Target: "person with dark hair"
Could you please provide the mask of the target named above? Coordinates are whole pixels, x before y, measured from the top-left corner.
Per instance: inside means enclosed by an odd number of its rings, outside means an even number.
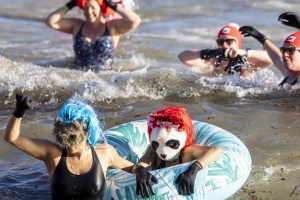
[[[68,34],[72,34],[74,42],[73,47],[75,55],[74,65],[84,69],[90,69],[94,71],[107,70],[111,70],[114,62],[114,53],[119,41],[120,37],[130,31],[134,30],[140,23],[141,19],[136,13],[127,9],[120,5],[115,3],[111,0],[72,0],[64,6],[57,9],[48,16],[45,21],[48,26],[54,29]],[[64,17],[67,12],[77,6],[81,9],[83,9],[86,20],[75,18],[66,18]],[[109,20],[102,15],[111,13],[118,13],[121,17]]]
[[[37,139],[25,137],[20,134],[20,129],[21,121],[25,114],[26,110],[31,107],[32,100],[28,95],[22,94],[16,94],[16,107],[9,120],[5,132],[4,139],[14,146],[28,154],[44,162],[49,174],[51,189],[52,199],[102,199],[105,186],[105,180],[107,168],[110,167],[119,168],[131,172],[133,163],[119,156],[115,148],[110,145],[106,142],[104,134],[102,130],[103,126],[97,118],[104,116],[99,116],[92,107],[80,99],[72,98],[67,100],[54,121],[53,130],[52,134],[54,135],[56,142],[44,139]]]
[[[188,65],[195,67],[201,67],[202,73],[206,75],[218,76],[223,75],[227,76],[232,75],[236,72],[239,73],[241,78],[248,78],[255,72],[261,69],[264,69],[272,65],[272,62],[268,55],[266,51],[260,50],[242,49],[242,37],[239,31],[239,26],[234,23],[230,23],[222,28],[219,32],[216,40],[218,48],[217,49],[187,50],[181,52],[178,56],[179,60]]]

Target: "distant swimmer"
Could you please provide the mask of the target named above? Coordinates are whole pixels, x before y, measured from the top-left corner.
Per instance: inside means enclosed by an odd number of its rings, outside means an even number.
[[[102,125],[98,119],[98,116],[90,105],[79,99],[71,98],[67,101],[59,112],[57,117],[55,118],[52,133],[57,143],[44,139],[30,138],[20,135],[21,121],[25,114],[26,110],[31,107],[32,100],[28,95],[18,93],[16,96],[16,107],[9,120],[5,132],[4,139],[14,146],[39,160],[43,161],[49,174],[52,199],[85,199],[102,200],[105,186],[106,172],[108,167],[119,168],[131,172],[133,163],[119,156],[114,147],[106,143],[105,137],[102,131]]]
[[[179,60],[186,64],[190,66],[197,67],[202,67],[204,75],[217,76],[223,75],[228,76],[232,75],[236,72],[238,72],[241,78],[248,78],[255,72],[261,69],[264,69],[272,65],[272,62],[266,51],[260,50],[242,49],[242,37],[239,31],[239,26],[234,23],[230,23],[222,28],[219,32],[216,40],[218,48],[216,49],[204,49],[200,50],[194,49],[190,50],[186,50],[182,52],[178,55]]]
[[[264,48],[268,53],[274,64],[280,71],[284,77],[283,81],[278,85],[282,86],[285,84],[295,85],[295,84],[300,82],[300,31],[294,33],[288,36],[283,42],[283,46],[279,49],[266,37],[261,33],[251,26],[244,26],[240,28],[240,29],[245,36],[251,36],[258,40],[261,44],[262,43]]]
[[[72,0],[64,6],[57,9],[48,16],[45,21],[48,26],[54,29],[68,34],[72,34],[74,42],[73,47],[75,56],[74,65],[79,66],[79,68],[88,69],[95,71],[108,70],[112,69],[114,62],[115,50],[118,44],[120,37],[126,33],[135,29],[140,23],[141,19],[136,13],[127,9],[120,5],[115,3],[111,0]],[[64,17],[67,12],[77,6],[83,10],[86,21],[78,18],[66,18]],[[121,17],[110,20],[108,20],[102,15],[109,13],[117,12]]]

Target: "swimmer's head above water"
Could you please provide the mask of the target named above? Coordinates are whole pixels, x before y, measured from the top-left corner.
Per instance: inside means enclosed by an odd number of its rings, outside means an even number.
[[[242,38],[241,34],[239,30],[239,26],[235,23],[230,23],[222,28],[219,32],[217,38],[217,43],[220,48],[224,42],[224,41],[228,44],[226,45],[230,45],[229,40],[232,39],[235,41],[238,47],[238,48],[242,48]],[[226,41],[227,40],[229,41]]]
[[[84,9],[88,3],[90,1],[94,1],[98,3],[100,7],[101,11],[102,14],[106,15],[110,15],[115,13],[115,12],[112,8],[108,7],[107,2],[104,0],[78,0],[77,3],[77,4],[80,9]],[[118,2],[122,2],[121,0]]]
[[[74,98],[69,98],[60,111],[57,117],[54,121],[53,130],[53,134],[56,140],[61,146],[70,147],[76,147],[80,144],[85,141],[90,145],[88,146],[94,147],[96,144],[105,140],[102,129],[103,129],[103,125],[100,122],[98,118],[99,116],[103,122],[105,118],[101,115],[97,115],[93,108],[82,100]]]

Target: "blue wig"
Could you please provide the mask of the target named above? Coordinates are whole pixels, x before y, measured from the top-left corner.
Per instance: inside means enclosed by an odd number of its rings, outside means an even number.
[[[104,116],[99,113],[97,115],[94,109],[84,101],[82,99],[76,98],[69,98],[61,109],[58,115],[63,121],[63,123],[70,125],[72,122],[76,120],[81,123],[82,126],[86,125],[87,127],[87,134],[88,142],[91,147],[95,147],[96,143],[101,143],[106,140],[105,139],[103,131],[104,125]],[[101,122],[99,120],[100,118]]]

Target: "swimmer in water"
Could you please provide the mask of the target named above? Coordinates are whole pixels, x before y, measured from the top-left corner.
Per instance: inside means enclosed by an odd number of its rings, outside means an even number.
[[[284,41],[282,47],[278,48],[264,35],[257,30],[251,26],[244,26],[240,28],[243,35],[247,36],[251,36],[258,40],[263,46],[266,50],[272,60],[274,64],[279,70],[282,74],[284,78],[279,84],[279,86],[283,86],[285,84],[294,85],[300,82],[300,31],[294,33],[288,36]]]
[[[45,22],[50,28],[69,34],[73,35],[73,47],[75,56],[74,63],[75,66],[79,66],[79,69],[91,69],[92,71],[111,70],[114,63],[115,50],[117,47],[121,36],[135,29],[140,23],[141,19],[136,13],[125,8],[115,3],[111,0],[72,0],[64,6],[59,8],[53,12],[46,18]],[[77,6],[84,11],[85,20],[77,18],[68,18],[64,17],[68,11]],[[119,14],[122,17],[108,21],[102,14],[110,10]]]
[[[238,72],[240,77],[243,78],[249,79],[256,71],[270,67],[272,65],[272,61],[265,50],[252,50],[247,48],[245,49],[242,48],[242,37],[239,31],[239,26],[234,23],[230,23],[222,28],[219,32],[217,36],[216,41],[218,48],[216,49],[206,49],[198,50],[196,49],[186,50],[182,52],[178,55],[179,60],[188,65],[194,67],[201,67],[203,74],[207,76],[228,76],[232,75],[236,72]]]
[[[28,96],[24,94],[16,94],[16,107],[9,120],[5,132],[4,139],[14,146],[39,160],[43,161],[47,169],[49,175],[52,199],[102,199],[105,186],[106,172],[108,167],[119,168],[131,172],[133,163],[119,156],[116,150],[110,145],[106,143],[105,137],[102,131],[102,126],[98,118],[99,117],[91,106],[79,99],[73,98],[67,100],[54,121],[53,129],[52,133],[56,139],[56,143],[49,140],[43,139],[30,138],[20,135],[20,129],[21,121],[25,114],[25,111],[31,107],[32,99]]]

